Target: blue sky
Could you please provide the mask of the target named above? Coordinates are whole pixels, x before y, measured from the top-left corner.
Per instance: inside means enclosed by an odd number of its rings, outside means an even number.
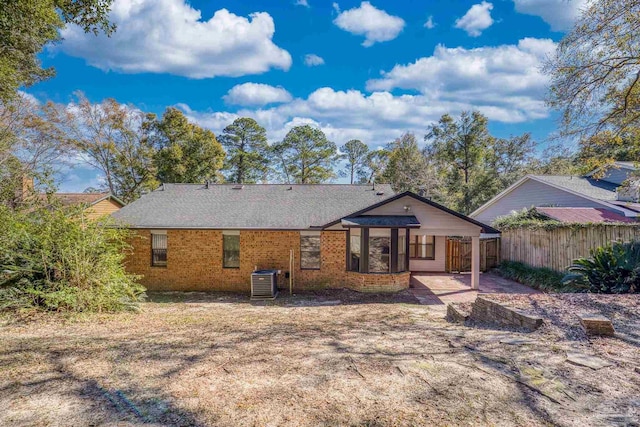
[[[178,106],[193,120],[217,132],[239,116],[254,116],[267,130],[270,141],[277,141],[295,124],[311,123],[320,127],[338,146],[352,138],[359,138],[375,149],[406,131],[416,132],[421,139],[428,125],[443,114],[478,109],[489,117],[491,130],[497,137],[530,132],[541,145],[555,128],[555,116],[543,103],[548,79],[539,72],[540,64],[574,21],[584,0],[403,1],[249,0],[204,1],[166,0],[114,0],[111,17],[119,29],[112,38],[84,34],[72,26],[63,31],[64,41],[42,53],[43,64],[57,68],[57,77],[28,89],[37,99],[68,103],[77,89],[96,102],[108,97],[159,114],[168,106]],[[68,175],[61,188],[67,191],[80,191],[100,178],[96,172],[79,163]]]

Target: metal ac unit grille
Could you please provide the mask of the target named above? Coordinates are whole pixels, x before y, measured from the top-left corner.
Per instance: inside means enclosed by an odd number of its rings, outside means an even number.
[[[251,298],[275,298],[277,291],[277,272],[270,270],[260,270],[252,273],[251,280]]]

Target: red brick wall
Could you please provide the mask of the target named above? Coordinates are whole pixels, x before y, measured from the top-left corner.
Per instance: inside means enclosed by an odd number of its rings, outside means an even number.
[[[151,267],[151,230],[137,230],[136,235],[131,241],[133,249],[127,257],[127,268],[129,272],[144,276],[139,281],[150,290],[210,291],[214,290],[250,292],[250,274],[256,268],[289,271],[290,248],[295,251],[294,279],[295,289],[341,288],[346,287],[361,291],[381,292],[386,291],[397,291],[408,287],[410,273],[388,274],[362,274],[346,271],[346,233],[339,231],[322,231],[321,236],[321,270],[300,270],[300,232],[294,231],[241,230],[240,235],[240,269],[222,268],[222,230],[167,230],[167,267]],[[279,277],[279,288],[288,289],[289,281],[282,273]]]

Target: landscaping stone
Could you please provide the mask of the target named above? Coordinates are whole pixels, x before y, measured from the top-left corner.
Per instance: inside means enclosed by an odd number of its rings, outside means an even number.
[[[484,297],[479,296],[473,304],[471,313],[469,319],[476,322],[482,322],[498,324],[503,326],[520,328],[529,331],[533,331],[538,329],[542,324],[544,320],[540,317],[531,315],[527,313],[506,306],[502,304]]]
[[[503,339],[499,341],[501,344],[516,345],[534,345],[539,343],[535,341],[527,339],[519,338],[506,338],[508,339]]]
[[[597,370],[613,365],[613,363],[598,357],[577,351],[567,351],[567,360],[568,362],[579,366],[588,367],[592,369]]]
[[[342,301],[340,300],[328,300],[326,301],[320,301],[316,304],[318,305],[323,306],[333,306],[342,304]]]
[[[599,314],[589,314],[587,315],[581,315],[580,320],[581,324],[585,330],[586,334],[590,336],[615,336],[615,331],[611,320],[604,316]]]
[[[447,306],[447,313],[446,318],[449,322],[456,323],[465,323],[469,316],[469,313],[456,304],[454,303],[449,303]]]

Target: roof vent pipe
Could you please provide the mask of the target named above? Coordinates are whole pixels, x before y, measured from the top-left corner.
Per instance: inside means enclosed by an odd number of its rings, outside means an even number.
[[[208,189],[209,189],[209,180],[206,180],[205,183],[205,188]]]

